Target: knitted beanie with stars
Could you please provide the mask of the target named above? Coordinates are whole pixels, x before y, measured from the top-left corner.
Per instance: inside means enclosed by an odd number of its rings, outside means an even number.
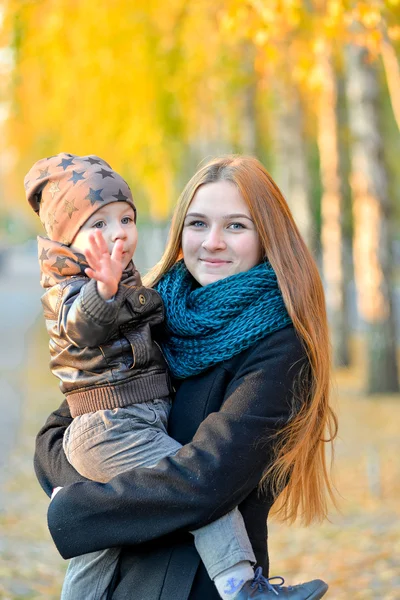
[[[136,217],[136,210],[130,189],[127,183],[119,174],[112,170],[109,164],[99,157],[92,155],[82,157],[66,153],[62,153],[57,155],[37,161],[26,175],[24,181],[27,199],[33,209],[39,216],[49,238],[53,240],[69,246],[84,223],[100,208],[113,202],[123,201],[128,203],[133,209]]]

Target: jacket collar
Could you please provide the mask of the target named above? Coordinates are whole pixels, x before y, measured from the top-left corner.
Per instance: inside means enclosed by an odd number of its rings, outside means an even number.
[[[85,270],[89,266],[84,255],[73,250],[68,246],[59,242],[54,241],[42,236],[38,236],[38,258],[40,263],[41,273],[41,286],[46,289],[52,287],[73,276],[78,276],[87,277]],[[132,261],[131,261],[123,272],[121,280],[123,281],[129,277],[136,276],[137,281],[137,285],[141,285],[140,276]]]

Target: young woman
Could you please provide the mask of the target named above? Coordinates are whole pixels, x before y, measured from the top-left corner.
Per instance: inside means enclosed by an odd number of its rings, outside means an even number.
[[[62,451],[62,436],[71,419],[66,403],[51,415],[38,437],[35,464],[40,483],[49,495],[56,486],[64,487],[51,501],[48,515],[50,532],[64,558],[116,546],[124,546],[109,597],[115,600],[213,600],[219,597],[199,558],[189,531],[197,529],[239,506],[259,565],[268,574],[267,532],[266,519],[276,498],[279,515],[291,521],[299,516],[308,524],[327,515],[326,494],[332,494],[325,462],[325,443],[336,435],[336,418],[329,405],[329,344],[323,289],[317,269],[298,231],[279,189],[260,163],[254,158],[229,156],[213,160],[198,171],[186,187],[175,210],[169,241],[163,258],[149,274],[147,283],[156,287],[165,302],[166,328],[160,341],[175,380],[176,394],[169,422],[169,434],[184,445],[175,456],[163,459],[152,469],[132,469],[104,484],[86,481],[71,468]],[[312,583],[290,588],[267,581],[259,573],[236,598],[290,598],[294,600],[321,598],[327,588],[319,592]]]

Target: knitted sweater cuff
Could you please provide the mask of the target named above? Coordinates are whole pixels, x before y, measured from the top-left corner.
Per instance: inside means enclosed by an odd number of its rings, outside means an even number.
[[[96,322],[101,323],[112,323],[117,317],[121,302],[120,303],[121,294],[119,289],[113,301],[109,302],[103,299],[98,292],[96,280],[92,279],[82,288],[82,294],[81,301],[83,310]]]

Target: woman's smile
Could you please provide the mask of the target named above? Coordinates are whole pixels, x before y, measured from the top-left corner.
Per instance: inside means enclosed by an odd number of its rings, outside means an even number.
[[[199,260],[203,262],[208,265],[216,266],[220,266],[231,262],[231,261],[219,259],[211,258],[200,258]]]

